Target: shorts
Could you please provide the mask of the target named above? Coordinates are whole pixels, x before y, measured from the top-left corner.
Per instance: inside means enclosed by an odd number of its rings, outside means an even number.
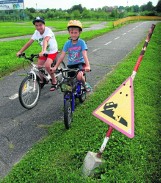
[[[43,56],[40,56],[39,59],[41,60],[45,60],[45,61],[49,58],[53,60],[55,60],[56,57],[58,53],[57,51],[56,53],[50,54],[49,53],[47,57]]]
[[[82,64],[68,65],[66,66],[70,69],[75,69],[79,68],[80,70],[84,68],[85,64],[83,62]],[[76,73],[73,71],[69,72],[68,73],[69,78],[70,77],[74,77]]]

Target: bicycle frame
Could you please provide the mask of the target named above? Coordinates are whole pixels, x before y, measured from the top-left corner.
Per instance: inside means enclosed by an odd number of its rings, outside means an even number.
[[[48,73],[48,75],[46,75],[42,73],[41,72],[37,65],[32,63],[31,62],[32,67],[29,73],[29,74],[33,74],[34,75],[34,79],[35,81],[37,77],[41,78],[39,79],[42,80],[42,76],[46,81],[48,81],[52,78],[51,77]],[[46,69],[45,71],[47,72]]]
[[[78,81],[75,82],[77,82],[76,87],[76,91],[74,92],[75,91],[65,93],[64,96],[64,102],[65,104],[66,100],[71,100],[71,104],[72,112],[74,112],[75,108],[75,100],[77,97],[78,99],[81,94],[81,88],[82,82]]]
[[[29,73],[28,74],[28,75],[32,75],[33,77],[34,82],[37,78],[37,77],[41,80],[45,79],[48,83],[51,78],[51,76],[49,74],[44,68],[44,67],[39,68],[36,64],[33,63],[33,59],[36,58],[38,58],[38,54],[34,55],[35,54],[31,54],[31,57],[26,57],[25,53],[23,53],[18,57],[23,57],[27,60],[31,62],[29,62],[32,66],[32,67]],[[44,71],[45,71],[47,72],[47,76],[44,72],[43,74],[40,69],[44,69]]]
[[[62,76],[64,79],[61,84],[61,91],[64,92],[64,124],[66,129],[69,129],[72,121],[72,114],[75,110],[75,104],[76,98],[78,98],[80,103],[82,103],[85,101],[86,97],[86,91],[82,85],[83,85],[82,81],[78,81],[77,78],[77,76],[80,71],[84,71],[85,70],[73,69],[66,69],[62,70],[59,70],[62,72]],[[63,74],[64,72],[65,74],[65,75]],[[66,75],[67,72],[67,77]]]

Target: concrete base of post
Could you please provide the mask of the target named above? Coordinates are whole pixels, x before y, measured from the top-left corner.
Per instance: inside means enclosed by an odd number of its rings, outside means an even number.
[[[84,160],[83,167],[83,175],[87,177],[88,176],[89,176],[93,173],[94,169],[101,165],[103,162],[104,161],[100,160],[102,159],[97,157],[97,153],[94,153],[89,151],[86,156]]]

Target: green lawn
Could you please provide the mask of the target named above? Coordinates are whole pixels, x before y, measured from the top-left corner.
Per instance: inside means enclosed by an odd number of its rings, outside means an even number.
[[[18,36],[33,34],[35,29],[32,23],[33,22],[21,22],[17,23],[13,22],[0,22],[0,38],[4,38]],[[67,25],[68,21],[46,21],[46,26],[52,27],[53,31],[57,31],[66,30]],[[90,25],[95,24],[101,23],[97,21],[95,21],[87,22],[83,21],[83,27],[90,27]]]
[[[21,40],[17,40],[8,42],[0,42],[1,51],[0,58],[0,78],[7,74],[20,68],[22,68],[22,63],[23,59],[20,59],[16,57],[16,54],[20,49],[28,40],[29,39],[25,39]],[[86,32],[82,32],[81,37],[82,38],[86,40],[88,40],[112,30],[112,24],[109,24],[109,27],[101,30],[90,31]],[[69,35],[65,34],[67,35],[56,35],[57,43],[58,41],[59,50],[61,50],[64,44],[67,40],[69,36]],[[41,47],[35,42],[27,51],[26,49],[26,54],[28,55],[32,53],[38,53],[41,51]]]
[[[78,107],[74,114],[74,121],[70,130],[66,131],[64,130],[63,121],[56,122],[51,126],[44,126],[48,131],[48,135],[38,143],[24,156],[20,162],[16,164],[8,175],[3,179],[2,183],[25,183],[29,182],[36,183],[76,183],[96,183],[100,182],[107,183],[157,183],[161,182],[161,143],[160,139],[161,135],[161,125],[160,121],[161,113],[161,103],[160,99],[161,93],[161,66],[160,62],[161,54],[161,24],[158,24],[156,27],[146,52],[142,63],[134,82],[135,108],[135,137],[131,140],[119,132],[114,131],[107,147],[103,155],[105,162],[101,167],[97,169],[94,175],[85,179],[81,173],[82,164],[87,152],[90,151],[97,152],[101,145],[108,126],[92,115],[92,113],[97,107],[102,102],[131,74],[144,42],[143,40],[134,51],[119,64],[111,74],[106,76],[104,80],[99,84],[93,94],[89,96],[86,102]],[[81,117],[85,115],[85,119]]]

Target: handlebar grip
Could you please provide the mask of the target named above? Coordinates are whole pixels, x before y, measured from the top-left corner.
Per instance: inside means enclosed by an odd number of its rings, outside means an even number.
[[[84,69],[80,69],[80,71],[87,71]],[[91,69],[88,71],[91,72]]]
[[[22,53],[17,57],[21,58],[19,57],[24,57],[25,55],[24,51],[23,53]]]
[[[44,53],[43,56],[48,57],[48,54],[46,53]]]

